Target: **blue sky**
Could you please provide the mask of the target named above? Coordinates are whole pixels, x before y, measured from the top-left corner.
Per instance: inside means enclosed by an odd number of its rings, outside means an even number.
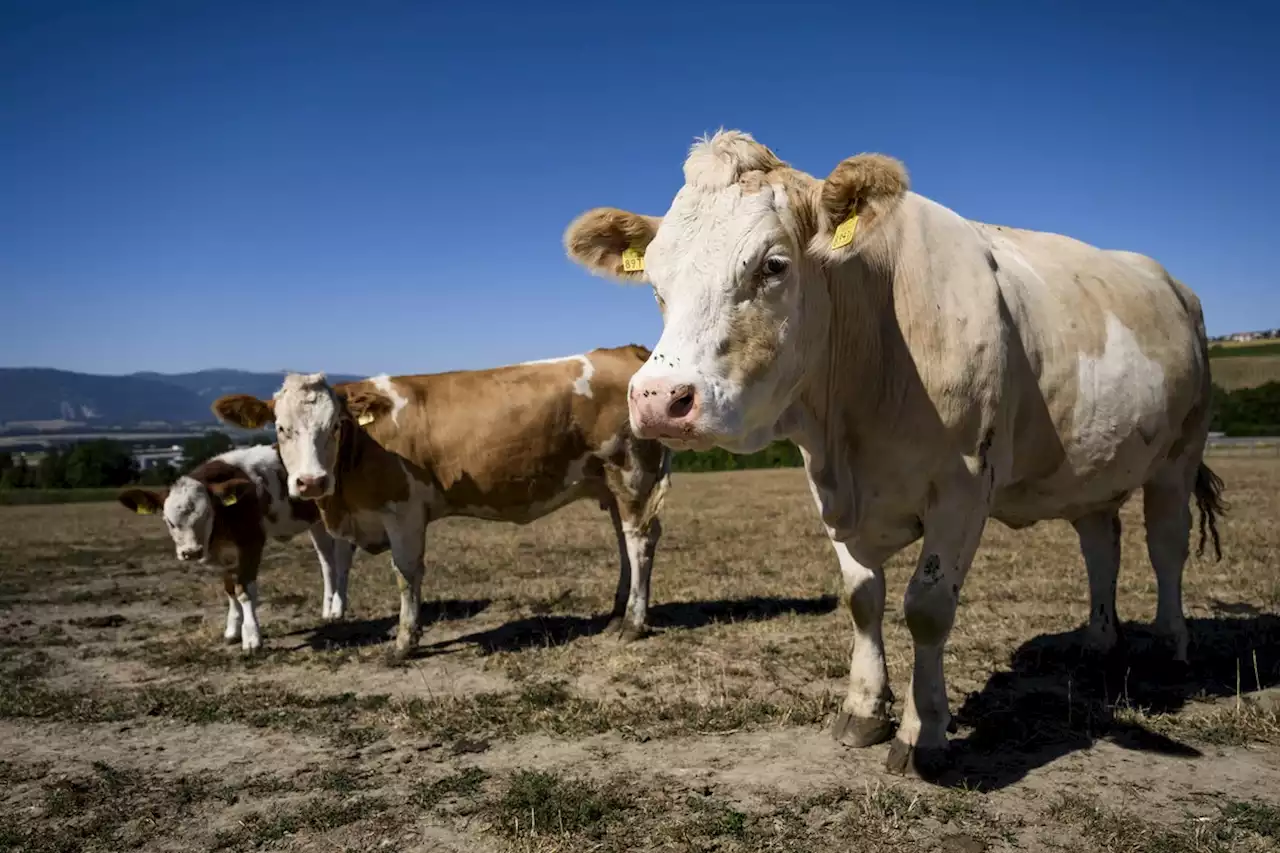
[[[1149,2],[746,3],[532,4],[210,0],[0,0],[0,292],[5,320],[0,366],[40,365],[104,373],[221,367],[407,373],[487,366],[658,338],[660,319],[650,293],[589,277],[564,257],[560,236],[572,216],[602,203],[660,215],[681,183],[681,162],[693,137],[722,126],[747,130],[797,167],[822,176],[847,155],[877,149],[904,160],[917,190],[974,219],[1064,233],[1104,246],[1150,253],[1201,294],[1210,334],[1280,325],[1280,66],[1274,51],[1280,4]]]

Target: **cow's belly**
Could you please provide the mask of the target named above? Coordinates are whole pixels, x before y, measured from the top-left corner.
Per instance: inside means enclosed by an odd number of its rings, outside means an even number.
[[[451,506],[448,511],[449,515],[522,524],[530,523],[581,499],[596,495],[600,490],[598,483],[587,481],[570,484],[558,492],[540,494],[535,500],[505,503],[498,501],[487,503],[470,503]]]
[[[1104,458],[1072,448],[1061,466],[1051,475],[998,488],[993,503],[992,517],[1012,527],[1025,527],[1040,521],[1054,519],[1074,520],[1090,513],[1119,506],[1135,491],[1140,488],[1167,459],[1169,449],[1166,442],[1148,444],[1140,435],[1135,434],[1117,446]]]

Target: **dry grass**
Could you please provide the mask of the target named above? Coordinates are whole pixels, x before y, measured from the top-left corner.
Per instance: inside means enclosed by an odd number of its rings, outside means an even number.
[[[624,646],[601,633],[616,581],[614,541],[605,515],[582,503],[525,528],[452,519],[429,529],[424,647],[405,667],[382,662],[397,599],[388,557],[359,557],[351,585],[354,617],[339,625],[319,624],[319,572],[305,539],[269,549],[262,580],[265,653],[251,660],[221,643],[224,602],[216,578],[173,561],[163,526],[112,504],[0,508],[0,783],[0,849],[366,849],[382,844],[422,850],[702,849],[871,850],[1099,849],[1160,850],[1276,849],[1274,790],[1280,790],[1280,719],[1267,691],[1280,683],[1279,461],[1225,458],[1213,462],[1228,483],[1223,562],[1192,559],[1183,584],[1193,640],[1191,670],[1173,670],[1143,626],[1154,616],[1155,580],[1145,557],[1138,501],[1126,509],[1119,605],[1129,642],[1124,653],[1104,662],[1082,657],[1075,632],[1087,615],[1087,584],[1072,530],[1058,523],[1016,533],[992,524],[968,581],[946,660],[951,699],[960,723],[951,788],[882,776],[883,749],[841,751],[824,731],[844,692],[851,636],[834,559],[798,470],[681,476],[671,495],[654,575],[653,637]],[[916,552],[893,560],[885,632],[893,689],[905,695],[912,649],[899,606]],[[1083,799],[1062,800],[1067,785]]]
[[[1242,356],[1212,359],[1211,371],[1215,384],[1227,390],[1256,387],[1271,381],[1280,381],[1280,355],[1243,355]],[[1280,345],[1276,350],[1280,354]]]

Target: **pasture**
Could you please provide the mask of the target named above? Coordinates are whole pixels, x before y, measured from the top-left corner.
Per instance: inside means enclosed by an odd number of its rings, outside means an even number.
[[[400,667],[383,662],[398,602],[388,556],[358,555],[350,586],[353,616],[339,624],[321,624],[319,570],[306,537],[267,549],[261,579],[264,654],[248,659],[221,642],[225,597],[210,570],[176,562],[162,523],[111,504],[0,507],[0,850],[225,850],[618,851],[641,850],[901,851],[1084,850],[1160,853],[1280,848],[1280,530],[1280,459],[1210,457],[1227,484],[1222,562],[1192,556],[1183,581],[1192,642],[1190,670],[1174,669],[1144,630],[1155,611],[1155,586],[1142,538],[1140,496],[1126,506],[1119,607],[1128,643],[1105,662],[1082,656],[1074,633],[1087,617],[1087,580],[1072,529],[1062,522],[1014,532],[992,522],[965,587],[945,663],[953,712],[955,772],[937,784],[889,776],[882,771],[887,745],[852,751],[834,744],[828,728],[844,694],[852,635],[848,610],[838,605],[839,574],[800,470],[674,476],[653,574],[653,636],[624,646],[602,632],[616,581],[616,547],[606,514],[583,502],[526,527],[457,519],[428,528],[425,630],[418,655]],[[890,564],[886,646],[899,712],[907,687],[912,649],[899,604],[917,553],[915,548]]]

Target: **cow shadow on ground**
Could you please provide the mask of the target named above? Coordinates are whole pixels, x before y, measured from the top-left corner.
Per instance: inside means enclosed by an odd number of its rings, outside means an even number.
[[[664,603],[650,608],[650,624],[652,629],[694,629],[716,624],[770,620],[785,615],[818,615],[831,612],[837,605],[837,597],[825,595],[809,598],[756,597],[741,599],[706,600]],[[610,621],[609,615],[585,616],[549,614],[518,619],[497,627],[426,646],[428,652],[460,644],[474,645],[484,653],[508,652],[559,645],[599,634],[605,631]]]
[[[375,619],[358,619],[323,623],[317,627],[291,632],[295,636],[305,635],[304,646],[317,651],[362,647],[382,644],[393,640],[398,623],[398,614]],[[421,602],[419,614],[419,623],[424,630],[436,623],[470,618],[486,610],[492,603],[492,599],[463,600],[448,599]]]
[[[1195,759],[1202,754],[1196,747],[1156,730],[1142,714],[1177,714],[1191,701],[1222,700],[1280,685],[1280,617],[1243,606],[1247,614],[1187,620],[1191,638],[1188,666],[1174,663],[1165,644],[1145,626],[1127,625],[1118,650],[1104,657],[1083,650],[1081,630],[1037,636],[1014,651],[1009,670],[994,673],[982,690],[970,694],[955,714],[964,734],[951,740],[951,765],[935,782],[996,790],[1017,782],[1036,769],[1103,739],[1126,749]],[[1218,714],[1196,732],[1197,740],[1228,744],[1245,733],[1231,714]],[[1240,605],[1221,608],[1242,614]]]

